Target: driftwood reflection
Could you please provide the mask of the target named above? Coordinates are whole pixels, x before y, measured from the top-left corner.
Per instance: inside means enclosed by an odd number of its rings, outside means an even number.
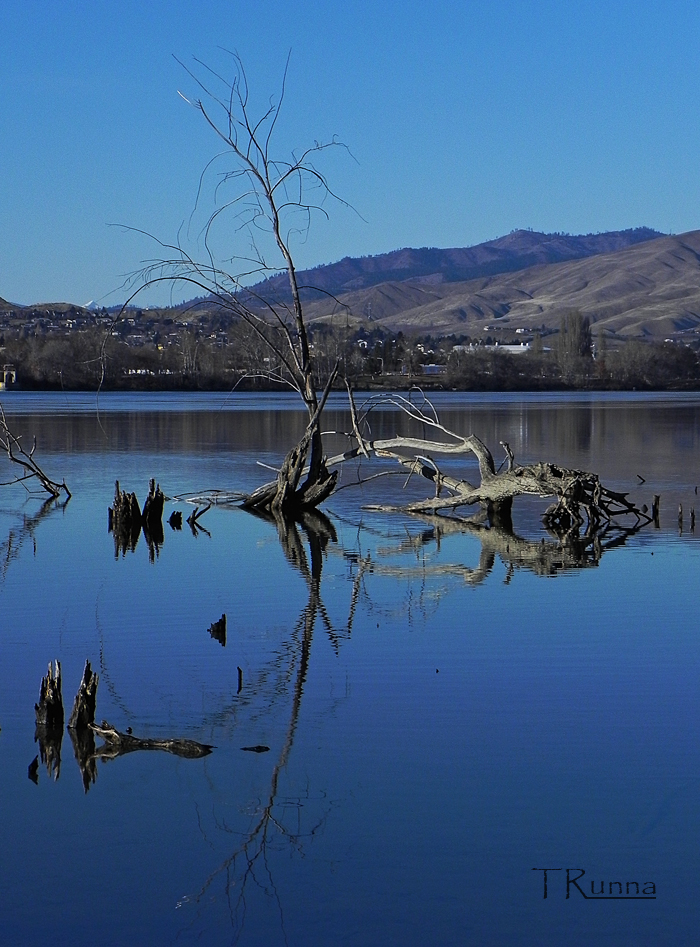
[[[366,565],[364,560],[358,561],[358,568],[353,584],[347,621],[341,626],[334,624],[321,596],[321,578],[324,559],[329,543],[338,544],[338,538],[336,530],[331,520],[319,510],[304,511],[296,521],[259,510],[251,510],[251,514],[275,525],[282,550],[291,566],[303,576],[310,596],[300,619],[305,627],[312,630],[318,615],[336,652],[342,639],[350,637],[363,576]],[[302,533],[308,543],[308,557],[302,538]]]
[[[414,518],[427,524],[427,528],[409,536],[400,543],[378,549],[378,559],[392,557],[400,553],[414,552],[432,545],[439,551],[442,539],[457,534],[468,534],[478,539],[481,546],[478,564],[473,567],[454,562],[419,563],[415,566],[397,565],[375,562],[371,568],[374,573],[405,578],[414,575],[448,575],[460,577],[469,585],[480,585],[492,573],[497,557],[507,568],[507,583],[516,569],[523,569],[544,577],[552,577],[562,572],[597,567],[604,552],[625,544],[629,538],[641,529],[643,524],[625,528],[610,524],[597,529],[590,526],[582,533],[577,527],[566,531],[547,530],[551,539],[531,540],[521,537],[511,529],[489,525],[485,515],[462,518],[423,514],[414,514]]]

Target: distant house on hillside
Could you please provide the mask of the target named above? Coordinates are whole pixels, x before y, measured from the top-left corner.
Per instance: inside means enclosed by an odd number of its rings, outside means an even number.
[[[10,364],[5,364],[3,367],[2,374],[0,374],[0,390],[6,390],[16,386],[16,370],[14,366]]]

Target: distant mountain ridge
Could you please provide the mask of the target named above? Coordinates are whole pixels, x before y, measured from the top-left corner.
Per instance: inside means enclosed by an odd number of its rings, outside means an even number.
[[[316,290],[336,295],[368,288],[382,283],[411,281],[437,285],[443,283],[459,282],[518,271],[537,265],[575,260],[619,250],[664,236],[659,232],[645,226],[632,229],[595,234],[575,235],[557,233],[549,234],[528,230],[516,230],[505,236],[467,248],[406,248],[379,255],[354,258],[346,257],[337,262],[299,271],[297,277],[306,299],[318,297]],[[289,295],[287,276],[283,273],[254,285],[250,291],[265,298],[283,298]]]
[[[562,314],[575,308],[590,318],[596,332],[603,330],[620,338],[641,337],[700,343],[700,230],[679,235],[659,237],[638,244],[581,259],[532,266],[525,269],[464,281],[430,285],[415,281],[390,282],[338,295],[339,306],[328,298],[308,301],[304,309],[309,322],[334,320],[340,312],[347,323],[375,325],[389,331],[436,335],[467,334],[476,337],[495,328],[535,332],[542,328],[557,329]]]

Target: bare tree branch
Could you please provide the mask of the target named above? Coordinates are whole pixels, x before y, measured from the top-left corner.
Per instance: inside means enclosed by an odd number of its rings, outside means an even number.
[[[43,489],[56,499],[64,492],[69,499],[71,494],[64,480],[61,484],[52,480],[47,476],[34,458],[36,447],[36,440],[34,440],[31,450],[27,453],[21,443],[21,436],[14,434],[9,428],[3,408],[0,404],[0,446],[7,454],[10,461],[23,469],[25,474],[1,485],[9,485],[19,483],[24,484],[35,479],[39,481]]]

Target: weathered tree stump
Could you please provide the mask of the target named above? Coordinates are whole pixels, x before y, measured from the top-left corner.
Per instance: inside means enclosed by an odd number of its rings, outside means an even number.
[[[149,490],[142,512],[135,493],[128,493],[121,490],[118,480],[115,485],[115,496],[113,505],[108,511],[108,530],[114,534],[115,558],[125,555],[127,550],[135,551],[142,529],[149,548],[149,557],[153,562],[165,540],[162,519],[165,497],[155,479],[149,481]]]
[[[162,520],[165,497],[155,479],[151,479],[149,483],[149,492],[145,501],[142,513],[142,520],[144,525],[153,531],[159,526],[162,526]]]
[[[128,550],[134,551],[141,533],[141,510],[135,493],[128,493],[120,489],[119,481],[116,481],[114,502],[108,513],[109,522],[108,527],[109,531],[113,533],[115,546],[115,558],[118,558],[120,553],[124,556]]]
[[[47,675],[42,678],[39,703],[35,705],[36,722],[37,726],[43,726],[50,730],[62,730],[64,722],[64,711],[62,697],[61,672],[61,666],[59,661],[55,661],[55,668],[49,663]]]
[[[95,744],[94,733],[91,727],[95,719],[96,698],[99,678],[92,670],[89,660],[86,660],[83,677],[74,701],[74,705],[68,725],[68,729],[76,760],[80,769],[85,793],[89,791],[90,786],[95,783],[97,775],[97,768],[95,756]]]
[[[42,678],[39,703],[35,705],[36,725],[34,741],[39,743],[40,757],[50,778],[57,780],[60,774],[62,740],[63,736],[64,716],[61,682],[61,664],[56,660],[54,669],[49,663],[47,675]]]
[[[163,510],[165,498],[155,480],[151,479],[149,485],[149,492],[143,507],[142,518],[143,533],[149,548],[149,555],[152,562],[157,555],[164,541],[164,530],[162,520]]]
[[[68,729],[78,731],[88,731],[90,724],[94,723],[95,717],[96,697],[99,678],[91,669],[90,661],[86,660],[83,677],[74,701],[73,709],[68,724]]]

